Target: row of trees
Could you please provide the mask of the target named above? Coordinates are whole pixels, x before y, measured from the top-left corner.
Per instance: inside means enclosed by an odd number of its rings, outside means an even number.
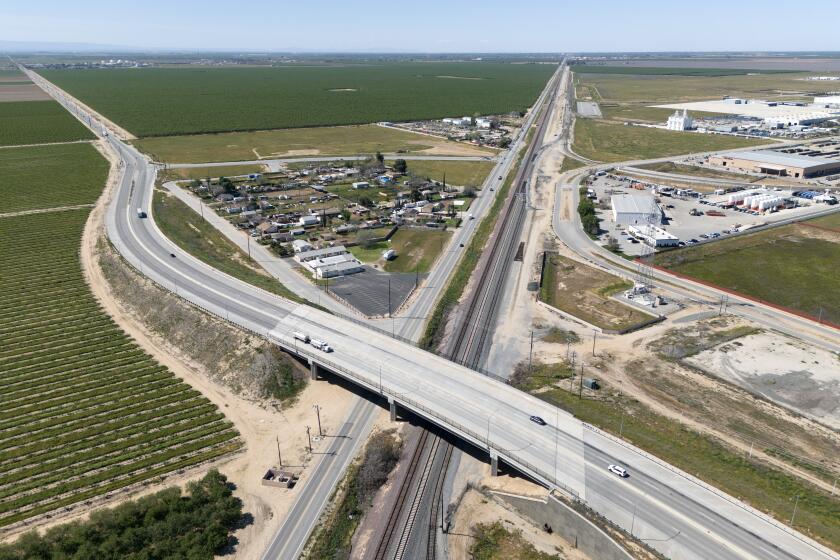
[[[586,187],[581,187],[580,192],[580,201],[578,207],[578,211],[584,231],[591,236],[596,236],[600,233],[599,221],[596,215],[594,203],[586,196],[587,192]]]
[[[82,559],[113,560],[131,558],[149,560],[179,558],[195,560],[211,559],[231,544],[231,532],[243,522],[242,502],[233,496],[231,486],[224,475],[213,469],[203,479],[188,484],[186,495],[177,486],[124,504],[115,508],[94,512],[88,521],[64,524],[49,530],[42,536],[33,531],[24,535],[14,544],[0,546],[0,560]]]

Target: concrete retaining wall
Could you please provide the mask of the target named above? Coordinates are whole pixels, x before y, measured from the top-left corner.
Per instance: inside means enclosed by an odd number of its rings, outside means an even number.
[[[563,502],[551,495],[546,499],[534,498],[499,492],[492,492],[493,495],[509,504],[538,526],[548,525],[557,533],[591,558],[599,560],[633,560],[633,556],[602,530]]]

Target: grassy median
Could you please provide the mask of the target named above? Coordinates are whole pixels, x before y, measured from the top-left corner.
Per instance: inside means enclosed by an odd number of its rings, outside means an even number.
[[[295,294],[263,270],[257,263],[225,237],[219,231],[181,201],[166,193],[155,190],[153,202],[153,216],[164,235],[184,250],[214,268],[238,279],[275,294],[302,303],[310,303]]]

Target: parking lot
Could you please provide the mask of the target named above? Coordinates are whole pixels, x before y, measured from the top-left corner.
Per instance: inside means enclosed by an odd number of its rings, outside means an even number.
[[[365,266],[364,272],[348,276],[331,279],[328,288],[334,295],[343,300],[364,315],[369,317],[382,316],[389,316],[389,288],[390,290],[390,311],[395,313],[408,297],[414,289],[417,281],[422,281],[426,274],[417,275],[412,273],[387,273],[376,270],[369,266]]]
[[[620,248],[626,255],[637,256],[651,253],[651,248],[629,234],[627,225],[615,224],[610,204],[610,196],[619,194],[654,195],[664,213],[664,222],[659,226],[679,238],[680,244],[691,244],[724,237],[759,226],[793,218],[805,218],[830,208],[826,204],[791,196],[792,191],[786,188],[775,192],[796,201],[800,206],[788,209],[781,209],[775,212],[750,213],[731,208],[722,208],[716,205],[726,203],[729,194],[697,194],[655,193],[648,187],[641,190],[631,187],[632,180],[626,177],[597,177],[590,186],[595,191],[597,198],[596,206],[602,232],[601,241],[605,244],[610,236],[617,240]]]

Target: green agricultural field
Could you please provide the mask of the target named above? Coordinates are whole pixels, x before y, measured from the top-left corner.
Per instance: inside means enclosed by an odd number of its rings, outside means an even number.
[[[556,67],[550,65],[477,62],[391,63],[351,66],[260,68],[164,68],[100,70],[95,72],[83,70],[49,70],[41,72],[44,76],[137,136],[157,136],[209,132],[305,127],[425,119],[456,115],[495,114],[524,110],[532,104]]]
[[[598,74],[577,74],[577,81],[580,85],[597,91],[599,101],[618,103],[628,103],[633,102],[641,104],[671,103],[719,98],[725,95],[762,98],[785,97],[796,95],[825,93],[836,89],[836,82],[807,81],[803,78],[813,74],[805,73],[773,74],[722,76],[689,76]]]
[[[583,74],[609,74],[632,75],[669,75],[692,76],[704,76],[708,77],[729,76],[752,74],[782,74],[794,72],[789,70],[761,70],[704,68],[700,67],[690,68],[655,67],[627,66],[585,65],[572,65],[571,70],[576,73]]]
[[[95,138],[93,134],[55,101],[8,101],[0,104],[0,146],[18,145],[85,140],[90,140]]]
[[[495,162],[489,161],[459,161],[437,160],[407,160],[407,173],[416,177],[425,178],[436,181],[446,180],[447,185],[471,187],[481,187],[488,175],[495,166]],[[387,165],[392,165],[394,161],[387,161]]]
[[[249,164],[247,165],[213,166],[188,168],[166,169],[166,177],[172,180],[213,178],[226,177],[232,177],[254,173],[265,173],[265,166],[261,164]]]
[[[757,233],[744,235],[707,244],[660,253],[655,257],[655,263],[668,269],[754,297],[836,323],[840,325],[840,232],[835,234],[804,225],[792,224]],[[836,214],[830,217],[814,220],[813,224],[827,227],[840,221]]]
[[[83,209],[1,218],[0,223],[0,259],[4,263],[0,283],[5,302],[0,313],[0,404],[0,527],[54,511],[227,454],[240,446],[236,431],[214,405],[143,352],[102,310],[86,284],[79,261],[80,239],[89,210]]]
[[[17,211],[68,206],[93,203],[101,193],[108,173],[108,164],[92,144],[80,143],[0,149],[0,214]]]
[[[713,168],[683,164],[674,163],[669,161],[656,163],[644,164],[637,166],[638,168],[673,174],[695,176],[752,182],[757,181],[759,178],[755,176],[718,170]]]
[[[647,159],[706,151],[723,150],[757,146],[768,143],[763,140],[755,140],[723,135],[709,135],[686,132],[677,132],[654,128],[635,126],[626,126],[616,123],[591,119],[576,119],[575,127],[574,151],[584,157],[598,161],[613,162],[641,159]]]
[[[425,135],[374,125],[327,127],[196,135],[147,138],[134,141],[135,146],[152,156],[155,160],[176,163],[196,163],[226,161],[247,161],[264,158],[356,155],[381,153],[415,153],[432,152],[437,155],[494,155],[496,151]]]
[[[675,110],[644,106],[646,105],[630,104],[617,105],[611,104],[601,104],[600,107],[604,118],[620,121],[644,121],[654,123],[664,124],[669,116],[673,114]],[[691,114],[695,117],[712,117],[720,114],[708,112],[692,111]]]

